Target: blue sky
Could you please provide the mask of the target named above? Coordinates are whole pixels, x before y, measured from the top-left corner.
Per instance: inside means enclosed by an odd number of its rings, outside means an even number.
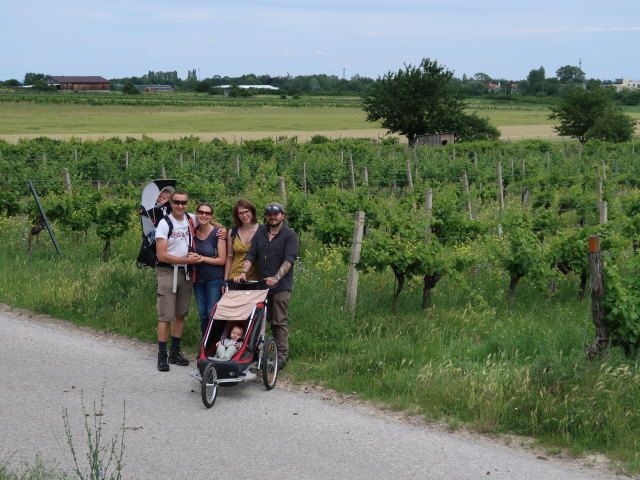
[[[418,64],[424,56],[438,61],[459,76],[483,72],[495,78],[524,79],[530,70],[544,65],[548,78],[562,65],[578,65],[580,60],[587,77],[605,79],[623,78],[640,79],[640,1],[620,0],[615,2],[562,0],[529,2],[518,1],[422,0],[365,1],[355,0],[310,2],[286,0],[216,0],[148,1],[144,0],[91,2],[74,0],[62,2],[22,0],[5,2],[0,11],[0,80],[15,78],[22,81],[26,72],[45,73],[56,75],[99,75],[109,78],[144,75],[147,71],[177,71],[180,78],[186,78],[188,69],[196,69],[200,80],[214,75],[269,74],[273,76],[323,74],[350,77],[357,74],[374,78],[399,69],[405,63]]]

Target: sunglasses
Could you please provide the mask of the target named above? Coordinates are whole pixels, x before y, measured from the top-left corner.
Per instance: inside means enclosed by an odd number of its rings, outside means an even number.
[[[214,212],[210,211],[197,210],[196,212],[197,214],[206,215],[212,215],[213,213]]]
[[[278,206],[268,206],[265,208],[265,212],[271,212],[280,213],[284,213],[282,209]]]
[[[189,200],[171,200],[171,204],[172,203],[176,205],[187,205],[188,201]]]

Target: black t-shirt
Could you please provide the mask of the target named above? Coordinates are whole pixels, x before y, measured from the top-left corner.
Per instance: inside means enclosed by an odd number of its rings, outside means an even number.
[[[260,227],[253,237],[250,249],[244,259],[249,261],[253,264],[258,264],[258,278],[262,280],[267,277],[271,277],[275,275],[286,260],[293,265],[299,254],[299,242],[296,233],[290,228],[285,225],[282,226],[277,236],[270,241],[268,241],[269,227],[266,225]],[[277,284],[269,289],[273,293],[284,291],[290,291],[293,287],[293,267],[291,267],[287,273],[281,278]]]

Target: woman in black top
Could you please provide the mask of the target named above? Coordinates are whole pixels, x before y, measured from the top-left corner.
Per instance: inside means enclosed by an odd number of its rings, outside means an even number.
[[[224,277],[224,268],[226,257],[226,239],[217,237],[218,228],[211,223],[213,216],[213,207],[208,203],[199,203],[196,209],[198,224],[195,237],[195,251],[203,258],[203,262],[195,265],[194,294],[200,318],[200,329],[204,336],[213,305],[217,303],[221,296]]]

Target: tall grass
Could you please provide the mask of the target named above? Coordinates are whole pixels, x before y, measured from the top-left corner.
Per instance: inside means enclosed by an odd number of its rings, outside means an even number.
[[[577,302],[578,279],[569,276],[561,280],[552,300],[540,286],[523,280],[514,299],[506,296],[507,275],[497,269],[480,270],[471,285],[445,276],[433,293],[433,307],[421,310],[421,282],[410,280],[400,298],[397,315],[390,314],[393,274],[362,272],[356,314],[352,316],[345,308],[346,267],[339,251],[322,245],[303,234],[301,259],[296,265],[296,280],[290,308],[291,362],[286,374],[295,380],[313,382],[430,419],[439,419],[485,432],[509,432],[534,436],[546,445],[565,448],[574,453],[603,452],[635,472],[640,469],[636,443],[640,430],[640,412],[636,405],[640,392],[640,369],[637,361],[612,348],[606,358],[588,362],[582,347],[594,337],[588,301]],[[106,264],[100,260],[100,242],[90,233],[86,244],[83,236],[60,235],[63,258],[57,258],[52,247],[42,237],[31,258],[26,258],[23,238],[25,230],[18,219],[0,220],[0,301],[154,343],[157,327],[154,272],[134,265],[139,239],[135,229],[114,243],[112,259]],[[195,306],[189,315],[183,347],[192,353],[198,344],[198,321]],[[148,368],[155,368],[154,360],[150,358]]]

